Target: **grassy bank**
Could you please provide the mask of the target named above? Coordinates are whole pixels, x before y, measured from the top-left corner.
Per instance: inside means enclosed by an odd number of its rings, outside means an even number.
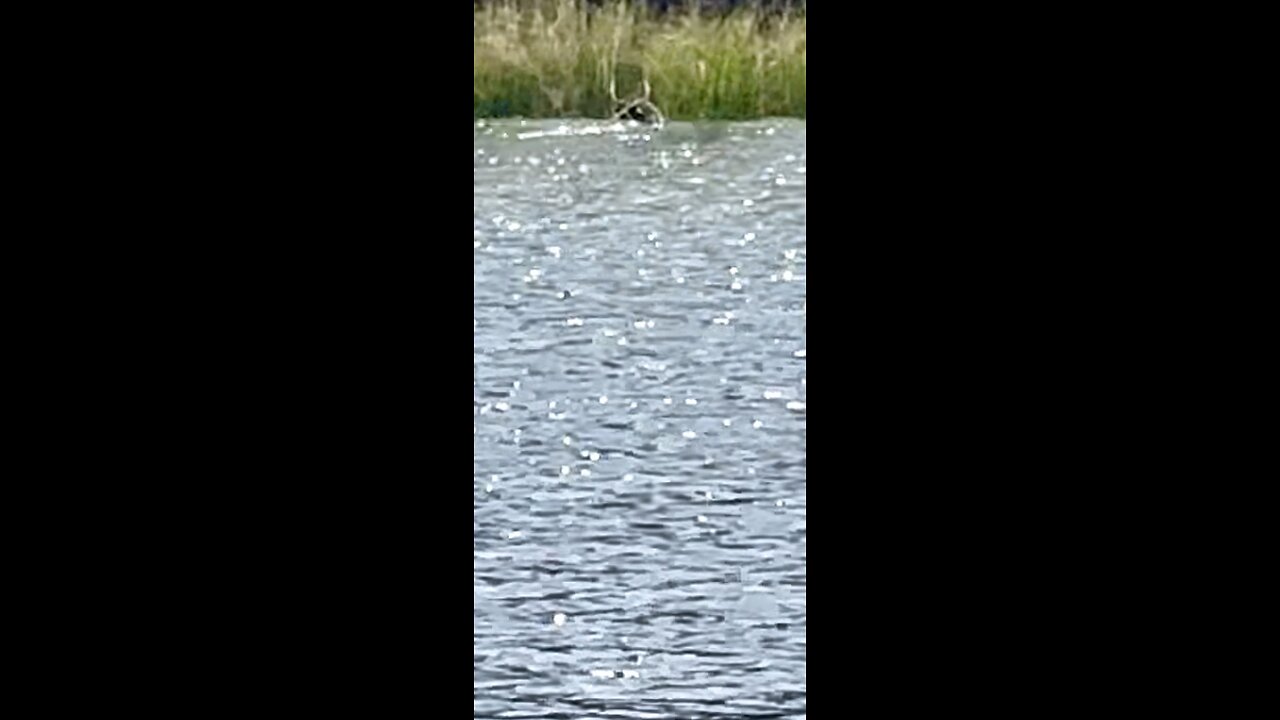
[[[687,13],[661,15],[620,2],[594,9],[574,0],[549,0],[539,3],[494,3],[475,9],[473,32],[473,117],[610,117],[616,108],[609,89],[611,79],[621,100],[641,96],[646,78],[651,89],[650,99],[670,119],[745,119],[776,116],[806,117],[806,21],[803,14],[765,15],[746,8],[721,17]]]

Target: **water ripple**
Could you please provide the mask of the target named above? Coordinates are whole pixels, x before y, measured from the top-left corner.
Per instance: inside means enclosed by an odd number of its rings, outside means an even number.
[[[477,124],[474,137],[473,392],[474,717],[481,718],[793,718],[806,714],[806,334],[805,125],[801,122],[671,125],[649,137],[633,129],[578,133],[591,124],[516,122]]]

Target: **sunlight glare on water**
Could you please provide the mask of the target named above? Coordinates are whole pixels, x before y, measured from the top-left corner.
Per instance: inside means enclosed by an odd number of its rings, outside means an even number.
[[[748,718],[805,716],[806,588],[806,134],[804,121],[670,124],[659,131],[586,122],[486,122],[474,126],[473,335],[474,717]]]

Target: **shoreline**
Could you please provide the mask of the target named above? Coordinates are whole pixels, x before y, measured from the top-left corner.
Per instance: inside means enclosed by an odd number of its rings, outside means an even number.
[[[549,0],[538,7],[528,3],[494,2],[475,6],[473,28],[473,120],[522,117],[610,119],[622,105],[647,100],[668,120],[747,120],[781,117],[806,118],[806,20],[803,9],[779,12],[746,7],[715,14],[670,11],[655,14],[643,2],[634,5],[623,2],[588,3],[572,0]]]

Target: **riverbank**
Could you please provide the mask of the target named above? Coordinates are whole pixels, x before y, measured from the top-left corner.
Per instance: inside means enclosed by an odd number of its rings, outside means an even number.
[[[806,20],[802,12],[765,13],[743,8],[719,17],[692,13],[656,13],[617,1],[595,9],[575,0],[548,0],[540,9],[512,3],[493,3],[475,8],[473,30],[473,117],[611,117],[617,102],[643,97],[647,81],[649,99],[670,120],[806,117]]]

